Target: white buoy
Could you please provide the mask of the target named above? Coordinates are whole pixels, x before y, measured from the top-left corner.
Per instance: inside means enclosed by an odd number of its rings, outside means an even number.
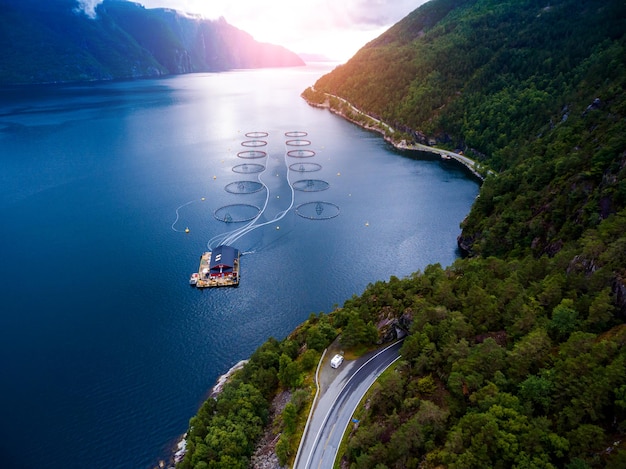
[[[276,230],[279,230],[281,228],[278,226],[276,226]]]
[[[214,181],[216,178],[215,174],[213,177]]]
[[[369,226],[369,222],[367,222],[366,221],[365,226]]]

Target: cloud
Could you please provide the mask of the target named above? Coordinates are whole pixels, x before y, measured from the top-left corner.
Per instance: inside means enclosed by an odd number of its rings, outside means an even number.
[[[335,20],[337,27],[363,29],[369,30],[384,27],[388,27],[394,24],[428,0],[345,0],[340,3],[332,0],[325,0],[326,6]]]
[[[130,0],[141,4],[147,8],[166,7],[212,19],[223,17],[231,24],[249,33],[258,41],[280,44],[298,52],[314,52],[323,53],[330,57],[348,58],[365,44],[427,1],[427,0],[311,0],[296,2],[289,0],[231,0],[227,1],[209,0]],[[82,12],[92,18],[96,18],[96,7],[103,0],[78,0]]]
[[[233,0],[226,2],[208,2],[204,0],[139,0],[147,7],[169,7],[183,11],[194,13],[203,13],[206,17],[215,19],[221,16],[225,17],[232,24],[242,23],[247,24],[253,21],[269,21],[273,18],[293,17],[293,21],[301,24],[312,23],[327,29],[335,29],[354,28],[362,30],[369,30],[391,26],[428,0],[309,0],[295,4],[292,0]]]
[[[87,16],[94,20],[97,15],[96,11],[96,7],[103,1],[101,0],[78,0],[79,8],[80,12],[81,11]]]

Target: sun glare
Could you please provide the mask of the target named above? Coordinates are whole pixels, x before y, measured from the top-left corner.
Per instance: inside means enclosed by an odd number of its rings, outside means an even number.
[[[359,29],[351,25],[346,5],[320,0],[310,0],[305,3],[294,4],[292,0],[274,0],[265,2],[241,0],[230,2],[208,2],[204,0],[144,0],[145,7],[167,6],[191,13],[199,14],[208,19],[225,18],[228,23],[250,34],[258,41],[281,45],[296,53],[303,54],[319,54],[335,61],[345,61],[355,54],[357,50],[385,30]]]

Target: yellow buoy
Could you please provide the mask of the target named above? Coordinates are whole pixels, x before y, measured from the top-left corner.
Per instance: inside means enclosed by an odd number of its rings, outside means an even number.
[[[216,178],[215,174],[213,177],[214,181]]]
[[[188,227],[185,229],[185,233],[189,233],[190,231]]]

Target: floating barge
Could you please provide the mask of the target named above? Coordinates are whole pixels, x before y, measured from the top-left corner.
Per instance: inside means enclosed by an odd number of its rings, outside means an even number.
[[[227,286],[238,286],[240,278],[240,252],[235,248],[225,245],[220,245],[211,252],[206,252],[202,254],[198,272],[192,274],[189,281],[190,284],[198,288],[203,288]]]

